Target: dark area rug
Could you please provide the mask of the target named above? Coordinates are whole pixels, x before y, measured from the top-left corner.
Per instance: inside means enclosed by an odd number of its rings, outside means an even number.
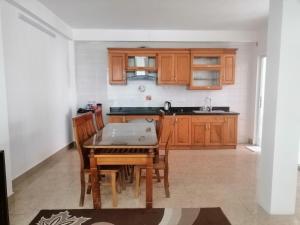
[[[103,209],[99,210],[87,209],[79,209],[69,210],[65,209],[61,210],[41,210],[30,224],[31,225],[105,225],[231,225],[230,223],[220,208],[188,208],[168,209],[170,208],[163,209],[155,208],[153,209]]]

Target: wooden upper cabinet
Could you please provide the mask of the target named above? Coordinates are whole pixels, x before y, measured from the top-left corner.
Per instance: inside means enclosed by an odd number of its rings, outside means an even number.
[[[222,85],[234,84],[235,80],[235,61],[236,49],[191,49],[191,77],[190,82],[189,89],[194,90],[217,90],[222,88]]]
[[[110,84],[126,84],[126,80],[125,61],[125,54],[121,53],[109,53],[109,78]]]
[[[157,85],[187,85],[190,90],[215,90],[222,89],[222,85],[227,85],[234,84],[235,80],[236,49],[218,48],[193,48],[189,49],[179,48],[109,48],[109,77],[110,84],[126,84],[128,80],[134,80],[138,79],[143,80],[157,80]]]
[[[190,76],[190,67],[191,69],[190,62],[190,54],[188,53],[182,53],[184,54],[177,53],[179,54],[175,54],[175,75],[176,83],[178,84],[182,84],[186,85],[189,84]]]
[[[176,116],[175,134],[174,141],[174,145],[190,145],[191,143],[191,117],[189,116]]]
[[[175,69],[174,67],[175,63],[175,59],[174,54],[163,53],[159,53],[161,54],[158,54],[158,84],[172,84],[176,83],[175,76]]]
[[[223,71],[222,84],[234,84],[235,80],[235,55],[224,55],[223,58],[224,62]]]
[[[164,53],[162,52],[158,54],[158,84],[169,84],[182,85],[186,85],[189,83],[190,75],[190,54],[189,52],[177,53]]]

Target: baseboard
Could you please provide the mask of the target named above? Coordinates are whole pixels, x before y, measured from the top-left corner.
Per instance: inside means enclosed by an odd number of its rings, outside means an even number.
[[[38,164],[27,171],[21,175],[14,179],[13,178],[12,185],[13,187],[19,183],[25,180],[29,177],[34,173],[37,171],[46,164],[58,158],[63,151],[68,150],[74,148],[75,144],[75,142],[71,142],[71,143],[67,145],[49,157]]]

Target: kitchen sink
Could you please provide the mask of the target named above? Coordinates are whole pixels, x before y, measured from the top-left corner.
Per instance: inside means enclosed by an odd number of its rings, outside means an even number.
[[[223,113],[226,111],[220,110],[207,111],[201,110],[193,110],[194,113],[199,114],[214,113]]]

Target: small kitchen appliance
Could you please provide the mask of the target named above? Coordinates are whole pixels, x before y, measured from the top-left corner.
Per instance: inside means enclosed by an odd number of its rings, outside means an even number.
[[[169,101],[165,101],[164,104],[164,109],[165,111],[169,111],[171,108],[171,103]]]

